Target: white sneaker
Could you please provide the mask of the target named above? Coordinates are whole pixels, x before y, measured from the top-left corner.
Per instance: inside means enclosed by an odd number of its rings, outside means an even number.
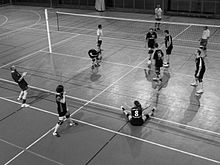
[[[158,81],[158,78],[153,78],[153,81]]]
[[[78,124],[79,123],[71,122],[68,124],[71,126],[77,126]]]
[[[22,107],[29,107],[29,105],[25,103],[20,106]]]
[[[195,82],[194,82],[189,85],[193,86],[195,86],[199,85]]]
[[[200,94],[204,92],[203,89],[199,89],[199,90],[195,92],[199,94]]]
[[[21,97],[18,97],[17,100],[20,101],[21,99]]]
[[[53,136],[55,136],[60,137],[60,136],[57,132],[53,132]]]

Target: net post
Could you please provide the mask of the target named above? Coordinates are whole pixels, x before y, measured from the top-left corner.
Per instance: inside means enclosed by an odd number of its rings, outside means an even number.
[[[46,25],[47,31],[48,41],[49,49],[49,53],[52,53],[51,41],[49,27],[48,14],[47,9],[45,9],[45,10],[45,15]]]
[[[58,13],[56,12],[57,24],[57,29],[59,32],[59,22]]]

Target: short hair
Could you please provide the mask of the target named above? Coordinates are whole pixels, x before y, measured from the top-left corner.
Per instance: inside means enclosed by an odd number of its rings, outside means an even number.
[[[56,89],[57,94],[58,93],[62,93],[64,90],[64,86],[62,85],[58,85]]]
[[[102,26],[100,23],[98,26],[99,29],[103,27]]]
[[[165,33],[169,34],[169,30],[164,30]]]
[[[200,56],[201,54],[201,50],[199,49],[197,49],[197,52]]]
[[[13,64],[10,68],[11,71],[14,71],[16,69],[14,65]]]
[[[153,28],[148,29],[151,30],[153,30]]]
[[[139,101],[135,100],[134,103],[134,104],[136,107],[140,107],[141,109],[141,105]]]

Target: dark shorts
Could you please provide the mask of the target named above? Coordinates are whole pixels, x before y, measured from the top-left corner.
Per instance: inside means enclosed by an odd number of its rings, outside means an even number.
[[[148,41],[148,48],[154,49],[155,47],[155,41]]]
[[[130,121],[133,126],[139,126],[143,125],[144,121],[143,121],[142,117],[140,118],[132,118]]]
[[[102,40],[98,40],[97,45],[97,46],[101,46],[102,44]]]
[[[169,46],[166,50],[166,54],[169,55],[171,54],[173,47],[174,46]]]
[[[63,111],[59,113],[59,117],[63,117],[69,115],[69,112],[66,110]]]
[[[18,84],[22,91],[24,91],[28,89],[28,84],[23,78]]]
[[[206,47],[207,45],[207,39],[201,39],[200,44],[201,46]]]
[[[161,18],[155,18],[156,21],[161,21]]]
[[[199,81],[201,82],[203,78],[205,71],[205,69],[201,70],[201,71],[198,77],[196,77],[198,72],[199,71],[195,71],[195,77],[198,78]]]

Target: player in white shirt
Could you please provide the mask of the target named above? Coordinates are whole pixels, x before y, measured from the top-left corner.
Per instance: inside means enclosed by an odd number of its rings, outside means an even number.
[[[159,3],[155,9],[155,30],[160,30],[160,22],[162,18],[162,11],[163,13],[162,8],[161,10]]]
[[[103,35],[102,26],[101,24],[98,25],[97,34],[97,43],[98,51],[101,52],[102,38]]]
[[[207,56],[207,46],[208,40],[210,37],[210,29],[209,31],[208,26],[205,26],[203,31],[202,36],[200,40],[200,48],[204,51],[204,55]]]

